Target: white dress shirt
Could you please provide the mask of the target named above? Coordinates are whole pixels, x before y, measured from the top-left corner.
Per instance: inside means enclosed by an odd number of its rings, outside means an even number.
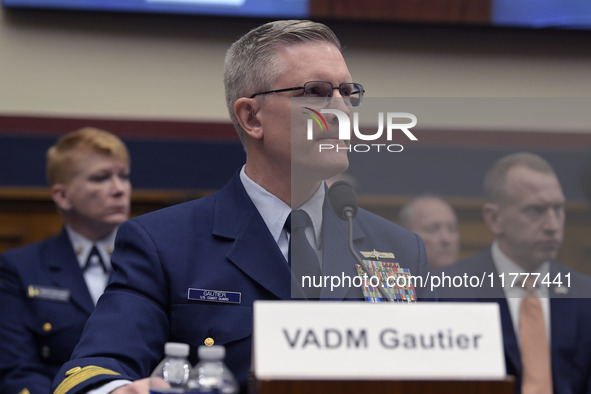
[[[504,273],[504,286],[503,290],[507,301],[518,345],[520,343],[519,326],[519,312],[522,300],[526,295],[526,289],[517,281],[524,276],[518,277],[513,286],[511,286],[515,273],[525,273],[522,267],[514,262],[502,252],[496,241],[492,245],[491,251],[493,260],[498,274]],[[550,344],[550,310],[549,291],[548,287],[544,285],[539,285],[536,289],[537,294],[540,299],[544,316],[547,333],[547,337]],[[544,262],[539,266],[538,271],[540,275],[538,282],[542,280],[549,271],[550,266],[550,262]]]
[[[77,257],[80,266],[83,270],[84,278],[94,303],[96,305],[98,299],[103,293],[110,276],[111,267],[110,256],[113,250],[115,237],[116,233],[116,229],[103,239],[93,242],[75,231],[70,226],[66,225],[66,230]],[[85,270],[86,263],[93,246],[96,246],[103,262],[108,271],[106,272],[99,266],[92,266]]]

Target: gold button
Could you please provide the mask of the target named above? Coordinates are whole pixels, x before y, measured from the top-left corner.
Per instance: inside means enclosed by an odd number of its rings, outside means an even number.
[[[29,285],[28,288],[28,292],[29,298],[31,298],[35,297],[39,295],[39,289],[38,289],[34,286],[33,285]]]
[[[71,369],[66,372],[66,376],[68,376],[76,373],[80,371],[82,368],[78,366],[79,367],[75,367]]]
[[[52,329],[52,324],[49,322],[47,322],[43,324],[43,331],[46,332],[50,332]]]
[[[213,346],[214,344],[214,339],[210,337],[209,337],[204,340],[204,345],[209,346]]]

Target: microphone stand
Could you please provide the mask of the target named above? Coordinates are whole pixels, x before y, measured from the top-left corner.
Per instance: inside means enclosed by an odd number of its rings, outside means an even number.
[[[370,271],[365,262],[360,258],[355,249],[353,241],[353,210],[348,207],[344,207],[343,212],[344,216],[346,216],[348,223],[349,243],[349,247],[352,254],[357,261],[361,266],[368,277],[370,276]],[[379,292],[385,300],[391,302],[395,302],[395,301],[390,294],[386,292],[382,284],[377,286]]]

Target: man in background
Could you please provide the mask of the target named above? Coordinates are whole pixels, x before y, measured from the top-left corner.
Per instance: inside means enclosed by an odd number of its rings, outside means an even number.
[[[483,286],[463,288],[443,287],[437,290],[442,300],[449,298],[464,301],[499,302],[500,308],[507,373],[516,377],[516,393],[529,394],[556,393],[582,394],[591,392],[591,278],[575,271],[555,260],[563,241],[565,217],[565,198],[559,181],[551,165],[539,156],[528,153],[515,153],[499,159],[487,173],[484,183],[486,201],[482,211],[485,223],[496,237],[491,248],[482,253],[459,262],[443,270],[447,276],[475,276],[488,278]]]
[[[128,218],[130,207],[129,154],[123,142],[113,134],[93,128],[84,128],[63,136],[47,151],[47,175],[51,195],[64,221],[64,227],[59,235],[33,244],[7,251],[0,258],[0,393],[49,393],[52,380],[60,366],[68,360],[98,299],[103,292],[110,275],[110,255],[113,249],[116,230],[120,224]]]
[[[458,222],[456,214],[452,207],[444,200],[434,195],[422,195],[409,202],[401,208],[398,216],[399,224],[411,231],[417,233],[424,241],[430,268],[433,270],[441,269],[457,261],[459,256],[460,248],[460,235],[458,229]]]
[[[347,223],[336,215],[327,196],[324,181],[348,168],[347,141],[338,140],[338,118],[326,115],[328,129],[316,131],[308,142],[305,129],[292,133],[292,99],[305,101],[307,106],[322,105],[349,113],[362,102],[364,90],[352,78],[341,52],[339,40],[327,26],[309,21],[286,20],[266,23],[250,31],[233,44],[226,55],[224,70],[226,100],[230,116],[246,151],[246,163],[220,191],[207,197],[138,217],[124,223],[119,230],[113,259],[115,270],[113,278],[88,323],[71,360],[62,367],[54,383],[55,394],[84,392],[99,393],[147,393],[150,373],[163,356],[164,344],[169,341],[189,343],[193,362],[197,346],[217,344],[226,347],[226,363],[238,380],[242,392],[246,392],[251,359],[254,300],[289,300],[295,298],[363,299],[362,289],[342,287],[330,294],[331,289],[304,289],[294,285],[289,252],[291,237],[298,233],[312,255],[310,261],[317,260],[316,269],[327,275],[357,275],[355,261],[348,248]],[[359,208],[355,220],[355,247],[362,251],[392,252],[414,275],[427,275],[428,267],[423,244],[419,237],[396,225]],[[224,291],[228,298],[211,302],[200,294],[209,290]],[[332,152],[319,152],[319,146],[328,139],[342,148]],[[305,124],[306,115],[298,108],[295,116]],[[320,295],[309,295],[303,290],[320,290]],[[294,214],[303,220],[296,226]]]

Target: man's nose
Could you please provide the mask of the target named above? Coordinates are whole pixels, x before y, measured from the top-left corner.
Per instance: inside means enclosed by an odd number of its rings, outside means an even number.
[[[339,110],[345,113],[352,121],[351,116],[353,112],[353,108],[347,98],[343,97],[338,90],[335,90],[335,94],[331,98],[329,105],[329,108]],[[338,119],[333,115],[335,121]]]
[[[561,209],[549,208],[546,213],[544,219],[544,229],[547,231],[556,231],[560,230],[563,225],[563,219],[564,217]]]

